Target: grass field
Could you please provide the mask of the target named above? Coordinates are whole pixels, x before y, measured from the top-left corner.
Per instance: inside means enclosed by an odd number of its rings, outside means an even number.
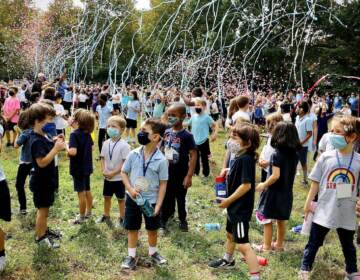
[[[74,217],[78,210],[77,197],[73,190],[72,180],[68,172],[69,161],[63,153],[60,158],[60,193],[50,214],[49,225],[53,228],[60,228],[64,233],[60,250],[49,250],[36,246],[34,239],[34,230],[35,210],[33,206],[31,192],[27,189],[27,196],[30,213],[24,218],[18,216],[18,206],[15,183],[18,161],[18,152],[13,149],[3,148],[1,155],[1,163],[6,173],[12,195],[13,221],[8,224],[0,224],[11,236],[6,245],[8,260],[8,265],[4,273],[0,275],[0,279],[8,280],[23,279],[42,279],[46,280],[73,279],[194,279],[247,279],[247,266],[236,256],[237,265],[232,270],[212,270],[207,267],[208,260],[224,255],[225,232],[224,227],[226,218],[219,209],[210,202],[214,197],[212,178],[207,185],[198,177],[194,177],[193,185],[188,194],[189,223],[190,229],[189,233],[180,233],[177,227],[177,222],[170,223],[170,232],[167,236],[159,238],[159,248],[162,255],[168,259],[168,264],[162,268],[141,266],[132,272],[122,272],[119,265],[127,254],[127,239],[124,231],[103,225],[96,225],[94,220],[80,226],[71,226],[68,221]],[[301,178],[297,176],[294,188],[294,205],[291,220],[287,223],[286,251],[282,253],[261,255],[268,258],[270,264],[262,269],[262,279],[283,280],[297,279],[297,273],[307,238],[291,233],[290,228],[302,222],[302,209],[307,190],[299,184]],[[312,279],[322,280],[344,279],[344,258],[335,232],[328,235],[324,248],[320,249],[312,275]],[[102,191],[102,179],[99,162],[95,162],[95,171],[91,178],[95,209],[93,213],[99,216],[103,210]],[[212,176],[218,174],[224,155],[225,133],[220,133],[218,140],[211,146],[215,163],[212,167]],[[251,242],[260,243],[262,239],[262,228],[252,220],[250,234]],[[146,232],[142,231],[138,253],[145,257],[147,253],[147,245]],[[222,225],[222,231],[206,233],[203,224],[216,222]],[[117,205],[114,197],[112,211],[114,219],[117,215]],[[94,157],[98,155],[97,148]],[[261,172],[257,172],[258,178]]]

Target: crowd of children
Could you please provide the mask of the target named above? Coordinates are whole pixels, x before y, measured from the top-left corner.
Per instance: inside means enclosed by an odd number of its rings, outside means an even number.
[[[37,210],[35,225],[35,243],[54,249],[60,246],[61,233],[48,227],[49,211],[54,202],[59,185],[58,168],[58,154],[64,150],[70,159],[69,170],[79,204],[79,214],[70,222],[74,225],[79,225],[92,218],[93,200],[91,190],[91,174],[98,171],[93,169],[94,131],[98,122],[98,144],[103,182],[104,208],[96,223],[111,223],[110,211],[113,194],[118,201],[119,213],[116,226],[128,231],[128,255],[120,266],[124,269],[135,269],[138,260],[137,249],[139,233],[143,218],[148,237],[149,255],[154,264],[164,265],[167,261],[157,249],[159,230],[166,235],[168,221],[174,214],[177,206],[179,229],[185,233],[189,230],[186,201],[187,192],[192,185],[192,176],[199,175],[201,166],[204,179],[210,175],[210,143],[216,140],[220,124],[217,119],[220,109],[205,97],[201,89],[195,89],[190,97],[176,95],[173,102],[166,104],[164,96],[158,93],[151,97],[156,103],[153,111],[145,109],[148,116],[136,132],[142,108],[138,91],[132,89],[127,96],[126,111],[121,107],[124,101],[119,97],[114,104],[107,94],[99,93],[98,104],[92,113],[85,104],[71,113],[62,106],[62,95],[47,87],[42,98],[23,111],[16,96],[18,90],[14,86],[9,92],[3,107],[4,124],[0,126],[0,137],[7,135],[7,144],[21,149],[18,170],[15,184],[19,202],[19,214],[26,215],[28,207],[26,202],[25,183],[28,176],[34,204]],[[304,186],[310,178],[311,184],[304,208],[305,219],[313,216],[309,239],[302,258],[299,279],[308,280],[318,250],[330,230],[336,228],[344,254],[346,267],[346,279],[355,280],[360,278],[356,263],[356,251],[353,241],[356,228],[356,209],[360,164],[360,156],[353,147],[360,135],[360,122],[357,118],[338,113],[331,120],[331,133],[321,132],[327,140],[324,150],[318,149],[319,156],[311,173],[307,176],[307,161],[309,145],[317,146],[316,119],[309,117],[310,107],[308,100],[299,105],[295,125],[287,119],[287,113],[276,112],[266,115],[267,140],[259,157],[260,135],[259,126],[252,124],[249,112],[251,101],[248,96],[239,96],[231,101],[228,120],[225,125],[229,133],[223,167],[220,175],[226,178],[227,197],[217,197],[219,208],[226,209],[226,246],[224,256],[208,263],[211,268],[230,267],[235,265],[234,253],[237,249],[245,260],[252,280],[261,279],[256,253],[276,252],[285,251],[286,222],[290,219],[293,206],[293,187],[299,161],[302,167]],[[4,173],[0,167],[0,220],[11,221],[10,193]],[[254,207],[256,220],[263,226],[263,244],[251,244],[249,233]],[[4,270],[6,262],[5,251],[5,234],[0,228],[0,271]],[[261,183],[256,182],[256,165],[261,168]],[[66,142],[65,129],[68,125],[71,131]],[[257,114],[257,124],[261,124],[263,115]],[[260,192],[258,205],[255,205],[256,192]],[[312,207],[313,200],[317,200],[317,208]],[[155,115],[162,118],[151,118],[151,113]],[[276,223],[276,235],[272,234]],[[140,145],[134,148],[135,141]],[[127,117],[122,118],[120,111]]]

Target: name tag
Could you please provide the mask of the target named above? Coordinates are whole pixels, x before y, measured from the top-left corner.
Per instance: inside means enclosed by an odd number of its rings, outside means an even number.
[[[165,156],[167,160],[171,160],[171,162],[174,158],[174,150],[172,148],[168,147],[167,147],[165,149]]]
[[[336,186],[337,199],[351,198],[352,196],[352,188],[351,184],[339,183],[337,183]]]

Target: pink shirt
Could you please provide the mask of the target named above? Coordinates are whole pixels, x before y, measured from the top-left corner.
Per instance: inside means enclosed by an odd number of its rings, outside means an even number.
[[[6,118],[11,116],[16,110],[20,110],[20,103],[19,99],[15,96],[16,97],[9,97],[5,100],[3,108],[4,112],[4,115]],[[13,123],[15,123],[17,124],[19,117],[19,113],[17,113],[9,120]]]

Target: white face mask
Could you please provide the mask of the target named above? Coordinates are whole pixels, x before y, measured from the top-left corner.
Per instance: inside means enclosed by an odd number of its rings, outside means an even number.
[[[242,149],[240,143],[236,142],[232,140],[229,141],[227,146],[229,151],[231,152],[229,153],[235,154],[239,154]]]

